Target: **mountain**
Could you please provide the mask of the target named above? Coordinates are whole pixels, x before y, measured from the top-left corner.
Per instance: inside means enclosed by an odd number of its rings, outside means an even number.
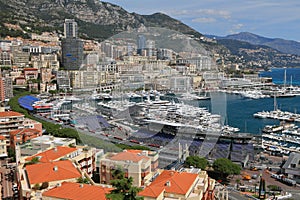
[[[300,43],[292,40],[288,40],[277,38],[268,38],[257,35],[252,33],[246,32],[242,32],[237,34],[228,35],[224,37],[220,37],[214,36],[218,39],[229,39],[242,41],[247,42],[251,44],[258,45],[262,45],[270,47],[279,51],[283,53],[300,55]]]
[[[62,34],[64,18],[73,18],[78,22],[79,32],[82,37],[97,39],[101,41],[117,33],[142,26],[150,26],[163,27],[182,32],[182,33],[194,35],[196,37],[201,37],[201,34],[188,26],[175,19],[161,13],[156,13],[152,15],[141,15],[134,13],[129,13],[119,6],[97,0],[37,0],[33,1],[27,0],[0,0],[0,26],[4,27],[3,23],[13,23],[17,22],[24,31],[26,27],[30,27],[31,31],[36,32],[45,31],[43,30],[59,29]]]
[[[13,36],[21,36],[25,38],[30,36],[30,33],[41,33],[47,31],[54,31],[63,35],[63,24],[65,19],[74,19],[78,22],[79,36],[84,39],[90,39],[102,41],[118,33],[129,30],[146,27],[158,27],[173,30],[188,35],[196,41],[201,44],[204,49],[212,55],[218,55],[224,58],[224,62],[228,58],[230,63],[237,62],[242,62],[244,67],[253,66],[252,63],[257,63],[258,54],[262,53],[264,61],[258,61],[263,64],[282,66],[300,66],[300,59],[297,57],[286,57],[284,61],[279,60],[281,53],[270,48],[260,47],[251,47],[247,44],[243,44],[236,40],[224,40],[223,42],[220,40],[210,40],[206,38],[200,33],[179,21],[161,13],[157,13],[150,15],[142,15],[135,13],[130,13],[119,6],[109,3],[96,0],[4,0],[0,0],[0,38],[8,35]],[[235,58],[230,57],[230,50]],[[265,42],[270,42],[273,40],[262,40]]]

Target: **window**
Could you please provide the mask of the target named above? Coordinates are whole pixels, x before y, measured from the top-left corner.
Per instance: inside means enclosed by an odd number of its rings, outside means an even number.
[[[296,168],[296,164],[291,164],[291,168]]]

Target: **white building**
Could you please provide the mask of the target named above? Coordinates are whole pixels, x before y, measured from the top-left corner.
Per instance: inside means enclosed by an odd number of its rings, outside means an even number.
[[[179,76],[175,77],[171,77],[170,80],[170,90],[174,92],[184,92],[191,91],[192,87],[192,78],[188,76]]]
[[[288,178],[295,180],[299,185],[300,181],[300,153],[292,152],[289,156],[288,160],[285,163],[282,168],[283,168],[285,174],[287,174]]]

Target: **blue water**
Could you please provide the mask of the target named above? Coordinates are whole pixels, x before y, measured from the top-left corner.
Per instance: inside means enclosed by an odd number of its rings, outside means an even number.
[[[253,114],[260,111],[269,111],[274,110],[274,102],[273,98],[257,99],[250,99],[239,96],[241,95],[228,94],[224,94],[226,101],[222,101],[222,103],[226,111],[226,112],[221,114],[225,119],[225,124],[235,127],[239,128],[241,132],[245,132],[255,134],[259,134],[265,125],[272,125],[279,124],[279,120],[267,119],[262,119],[254,118]],[[278,98],[276,99],[279,110],[280,109],[283,111],[287,111],[295,113],[300,113],[300,95],[295,97],[287,98]],[[199,101],[199,107],[205,107],[211,110],[211,101]],[[220,114],[219,112],[214,114]]]
[[[287,85],[291,85],[291,82],[295,87],[296,85],[300,86],[300,68],[273,68],[269,71],[265,71],[260,73],[259,76],[262,77],[272,77],[273,83],[282,85],[284,84],[285,70],[286,72],[286,83]]]
[[[254,118],[253,114],[260,111],[269,111],[274,110],[274,101],[272,98],[260,99],[250,99],[244,98],[238,95],[230,94],[226,94],[226,103],[224,103],[226,107],[226,119],[225,124],[236,127],[240,128],[241,132],[246,132],[255,134],[259,134],[265,125],[270,125],[279,124],[279,120],[266,119],[262,119]],[[261,77],[272,77],[273,83],[283,85],[284,83],[285,71],[286,73],[286,85],[300,86],[300,68],[273,68],[269,71],[262,72],[258,75]],[[289,98],[277,98],[277,104],[278,108],[282,110],[296,113],[300,113],[300,96]],[[200,106],[204,106],[210,109],[212,103],[208,102],[199,102]]]

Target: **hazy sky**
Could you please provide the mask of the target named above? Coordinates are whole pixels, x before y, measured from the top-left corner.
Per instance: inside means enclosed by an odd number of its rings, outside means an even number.
[[[271,38],[280,38],[300,41],[300,0],[286,0],[282,1],[276,0],[106,0],[106,2],[110,2],[120,6],[130,12],[135,12],[139,14],[152,14],[156,12],[161,12],[181,21],[203,34],[209,34],[221,36],[241,32],[249,32]]]

